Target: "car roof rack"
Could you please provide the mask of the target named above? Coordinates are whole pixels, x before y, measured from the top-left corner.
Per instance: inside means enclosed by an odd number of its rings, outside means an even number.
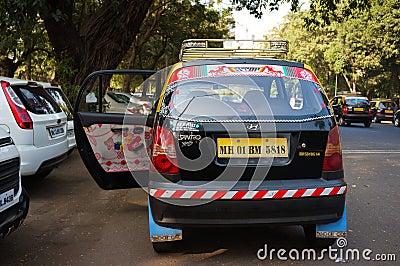
[[[289,42],[285,40],[244,40],[222,39],[189,39],[183,41],[179,59],[182,61],[187,61],[203,59],[241,58],[253,58],[272,59],[286,57],[289,50]]]
[[[343,91],[342,91],[337,92],[337,95],[340,96],[362,96],[362,93],[360,92]]]
[[[371,100],[376,101],[393,101],[391,99],[385,98],[374,98]]]

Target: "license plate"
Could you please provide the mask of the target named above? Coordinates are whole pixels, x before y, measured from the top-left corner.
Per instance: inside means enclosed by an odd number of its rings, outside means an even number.
[[[278,157],[283,158],[288,157],[288,144],[286,138],[217,138],[218,152],[218,157],[221,158],[271,158]]]
[[[393,114],[393,110],[385,110],[385,113],[389,114]]]
[[[364,110],[364,108],[355,108],[352,110],[356,111],[360,112],[359,111],[363,112]]]
[[[13,204],[14,196],[14,189],[12,189],[8,191],[1,194],[0,197],[0,210],[1,210],[5,209]]]
[[[50,136],[53,138],[57,137],[62,136],[65,134],[64,126],[58,126],[60,127],[55,127],[49,128]]]

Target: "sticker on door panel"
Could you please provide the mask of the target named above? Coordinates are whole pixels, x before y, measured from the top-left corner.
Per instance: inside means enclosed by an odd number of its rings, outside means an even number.
[[[150,166],[150,159],[148,155],[150,151],[151,137],[151,128],[147,127],[131,125],[98,124],[97,124],[95,124],[85,128],[85,132],[96,158],[102,167],[107,172],[116,172],[131,171],[148,170]]]

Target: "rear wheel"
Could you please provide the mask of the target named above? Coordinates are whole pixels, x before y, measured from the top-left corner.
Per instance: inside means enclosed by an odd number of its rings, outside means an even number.
[[[395,118],[394,123],[394,124],[396,127],[400,127],[400,115],[399,115]]]
[[[30,176],[30,178],[39,179],[43,179],[49,175],[53,170],[55,168],[49,168],[51,169],[40,170],[35,173],[35,174]]]
[[[338,121],[338,123],[340,126],[344,126],[345,122],[343,118],[344,117],[340,117]]]
[[[371,123],[372,122],[364,122],[364,126],[368,128],[369,126],[370,128]]]
[[[336,241],[336,238],[317,238],[316,235],[316,225],[303,225],[303,228],[307,242],[307,243],[313,247],[318,248],[326,248],[333,245]]]

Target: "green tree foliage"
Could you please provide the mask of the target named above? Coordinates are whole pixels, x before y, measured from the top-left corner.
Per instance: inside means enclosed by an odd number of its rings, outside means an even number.
[[[127,59],[121,62],[120,68],[160,69],[178,61],[181,45],[183,40],[192,38],[229,38],[230,29],[234,27],[234,21],[232,17],[230,8],[219,10],[214,9],[212,5],[208,6],[197,0],[182,0],[178,2],[161,0],[156,0],[151,8],[131,48],[131,52],[127,54]],[[125,80],[124,90],[129,91],[131,80]],[[186,14],[178,17],[177,14]]]
[[[27,1],[5,0],[0,2],[0,34],[1,38],[0,45],[0,74],[7,76],[14,76],[18,68],[22,65],[26,66],[24,71],[17,76],[22,76],[29,77],[33,74],[35,76],[43,76],[49,69],[49,65],[47,61],[52,55],[52,50],[50,45],[41,20],[37,12],[39,5],[37,1]]]
[[[291,46],[290,58],[304,62],[312,66],[322,79],[321,81],[328,90],[332,97],[335,84],[335,75],[339,75],[339,90],[360,91],[370,97],[399,97],[400,93],[399,80],[400,52],[400,12],[400,3],[395,0],[372,0],[369,8],[353,9],[351,16],[345,17],[348,15],[349,1],[342,1],[330,19],[329,25],[323,23],[310,25],[310,18],[313,14],[313,10],[291,13],[279,31],[279,37],[289,39]]]
[[[231,15],[231,9],[217,10],[209,7],[197,1],[183,0],[178,3],[169,2],[165,7],[155,27],[151,28],[146,22],[142,28],[138,39],[145,41],[141,50],[136,52],[138,56],[134,65],[140,68],[159,69],[178,62],[181,45],[183,40],[187,39],[206,38],[229,38],[230,29],[234,28],[234,21]],[[143,38],[150,29],[151,32],[148,38]],[[183,16],[177,16],[177,14],[186,14]],[[155,0],[157,4],[162,1]]]
[[[104,1],[92,0],[69,0],[65,1],[43,0],[27,1],[5,0],[0,3],[0,11],[5,15],[1,17],[1,31],[3,39],[0,48],[1,53],[0,66],[4,75],[13,76],[17,75],[16,71],[21,64],[26,71],[22,73],[25,78],[43,80],[47,79],[43,72],[56,73],[55,79],[68,90],[67,94],[71,95],[86,76],[93,71],[100,69],[116,69],[121,63],[121,67],[135,67],[152,68],[160,66],[159,59],[164,56],[163,61],[171,63],[176,61],[180,43],[184,38],[207,37],[226,37],[232,22],[229,11],[225,10],[221,13],[212,9],[196,0],[160,0],[144,1],[138,0],[130,1],[126,0],[122,1],[108,0]],[[53,65],[53,72],[48,68]]]
[[[316,25],[323,24],[329,24],[333,20],[338,19],[338,9],[342,13],[343,17],[350,17],[356,10],[364,9],[370,6],[370,0],[344,0],[340,1],[336,0],[309,0],[310,6],[310,15],[307,19],[309,23]],[[254,14],[258,18],[262,16],[265,10],[277,10],[282,3],[291,3],[291,11],[297,11],[301,0],[231,0],[232,4],[236,6],[239,10],[244,8],[249,10],[250,14]]]

